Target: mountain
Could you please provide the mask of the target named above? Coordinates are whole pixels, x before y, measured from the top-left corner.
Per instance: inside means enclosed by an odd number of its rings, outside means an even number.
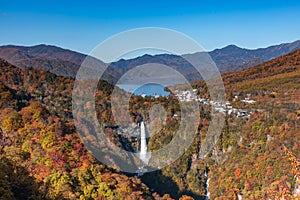
[[[0,47],[0,57],[21,68],[36,68],[52,72],[61,76],[74,77],[80,66],[86,57],[86,55],[54,46],[46,45],[45,44],[29,47],[17,46],[9,45]],[[221,49],[218,49],[208,52],[211,57],[219,69],[221,73],[236,71],[250,67],[288,53],[300,48],[300,40],[292,43],[288,43],[252,50],[241,48],[234,45],[230,45]],[[156,55],[145,55],[132,59],[126,60],[122,59],[116,62],[110,63],[105,73],[105,80],[114,83],[126,72],[135,67],[143,64],[152,63],[164,64],[175,69],[185,76],[187,80],[191,82],[199,80],[199,76],[196,70],[183,57],[188,56],[193,59],[198,59],[203,53],[200,52],[192,54],[184,55],[182,57],[175,55],[164,54]],[[95,59],[100,65],[106,65],[102,61]]]
[[[251,82],[264,82],[265,86],[267,85],[268,79],[279,76],[288,77],[289,74],[294,74],[299,76],[300,64],[300,49],[297,50],[290,53],[273,59],[267,62],[236,72],[232,72],[223,74],[223,78],[225,85],[229,85],[233,86],[237,84],[243,84]],[[280,82],[276,87],[281,88],[285,85],[282,84],[285,82]],[[295,85],[290,89],[295,89],[299,87],[297,87],[297,81],[294,82]],[[273,87],[275,87],[275,84],[278,81],[273,80]]]
[[[299,49],[290,53],[273,59],[267,62],[262,63],[256,66],[252,67],[236,72],[231,72],[223,74],[222,77],[225,85],[229,88],[235,88],[241,90],[247,90],[248,92],[262,90],[267,90],[271,91],[278,90],[295,90],[299,89],[300,71],[300,49]]]
[[[237,71],[251,67],[270,60],[279,56],[281,56],[296,50],[300,48],[300,40],[292,43],[288,43],[267,47],[269,48],[263,48],[252,50],[241,48],[234,45],[230,45],[221,49],[217,49],[210,52],[208,52],[212,59],[216,64],[221,73]],[[187,80],[191,82],[199,80],[200,76],[193,66],[184,59],[199,60],[204,55],[202,51],[194,54],[189,54],[181,56],[167,54],[153,55],[145,55],[135,58],[126,60],[122,59],[116,62],[110,64],[108,68],[110,73],[117,78],[121,77],[124,73],[137,66],[149,63],[157,63],[169,66],[176,70],[187,78]]]
[[[217,49],[209,53],[212,58],[215,62],[221,72],[239,71],[239,70],[243,69],[268,61],[272,59],[296,50],[300,48],[300,40],[290,43],[286,43],[278,45],[271,46],[266,48],[261,48],[253,50],[246,49],[238,47],[234,45],[230,45],[226,47],[221,49]]]
[[[58,75],[66,76],[70,76],[75,77],[78,67],[82,63],[86,56],[82,54],[72,51],[54,46],[47,45],[41,44],[43,45],[39,45],[30,47],[16,46],[11,45],[5,46],[0,47],[0,57],[17,66],[21,68],[28,68],[32,67],[52,72]]]
[[[222,78],[227,92],[227,94],[232,93],[240,93],[244,94],[249,93],[262,94],[262,92],[267,93],[277,92],[282,93],[282,91],[288,92],[289,89],[295,92],[299,89],[300,69],[300,49],[299,49],[288,54],[275,58],[271,60],[252,67],[235,72],[229,72],[222,74]],[[190,84],[195,88],[202,88],[206,89],[205,85],[205,81],[201,80],[200,81],[196,81]],[[202,92],[205,93],[203,89]]]

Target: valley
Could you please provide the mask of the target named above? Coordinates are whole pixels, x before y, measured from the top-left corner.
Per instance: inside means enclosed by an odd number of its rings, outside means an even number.
[[[193,199],[206,199],[208,190],[210,199],[270,199],[283,198],[288,199],[297,198],[298,192],[300,146],[299,142],[300,78],[300,50],[296,51],[261,64],[236,72],[222,74],[227,94],[225,104],[211,101],[204,81],[191,82],[194,91],[186,91],[178,89],[176,93],[161,97],[130,95],[129,103],[131,127],[117,127],[111,108],[110,100],[113,90],[118,90],[120,97],[128,93],[105,81],[100,81],[95,95],[97,115],[99,122],[105,124],[105,135],[117,146],[135,152],[139,150],[138,122],[144,121],[147,130],[155,133],[147,141],[148,150],[155,151],[167,145],[178,131],[181,121],[180,102],[188,103],[194,101],[199,103],[199,122],[194,141],[181,157],[165,168],[144,174],[138,178],[136,174],[125,173],[106,166],[96,160],[83,144],[81,139],[76,131],[72,117],[72,92],[74,81],[73,77],[64,77],[38,69],[21,69],[1,59],[0,83],[1,95],[0,110],[0,166],[1,188],[5,188],[5,194],[0,190],[6,199],[21,199],[29,196],[34,199]],[[212,150],[203,158],[200,151],[201,144],[207,136],[211,116],[214,111],[218,117],[225,117],[224,127]],[[154,118],[149,113],[152,107],[158,104],[165,108],[165,112],[160,111]],[[129,121],[122,113],[118,116],[121,120]],[[106,157],[113,162],[114,157]]]

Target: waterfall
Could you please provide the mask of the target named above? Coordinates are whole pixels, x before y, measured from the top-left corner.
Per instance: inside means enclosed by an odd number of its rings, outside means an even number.
[[[147,148],[146,135],[144,122],[142,121],[140,126],[141,128],[141,142],[140,155],[140,159],[146,164],[147,164],[149,159],[147,153]]]
[[[140,152],[137,154],[139,158],[142,162],[142,164],[138,169],[136,172],[138,176],[142,176],[146,171],[147,173],[147,169],[145,168],[145,164],[147,165],[150,159],[151,155],[151,153],[149,152],[147,152],[147,145],[146,136],[145,125],[143,121],[140,123],[141,135],[141,139]]]
[[[209,184],[210,178],[208,176],[208,169],[206,169],[205,172],[205,174],[204,174],[207,179],[206,184],[206,200],[209,200],[210,198]]]

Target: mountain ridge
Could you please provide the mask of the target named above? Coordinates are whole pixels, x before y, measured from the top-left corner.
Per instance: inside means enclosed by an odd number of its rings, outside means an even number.
[[[251,49],[242,48],[232,44],[219,49],[207,52],[197,52],[192,54],[188,54],[180,56],[171,54],[166,54],[150,55],[146,54],[130,59],[121,59],[115,62],[108,64],[96,59],[101,65],[108,65],[108,68],[105,72],[108,78],[113,83],[129,70],[140,65],[150,63],[156,63],[166,65],[178,71],[182,74],[191,82],[199,80],[199,76],[194,76],[197,72],[191,64],[186,61],[183,57],[187,55],[192,58],[197,59],[202,53],[208,53],[218,68],[221,73],[237,71],[268,61],[276,57],[287,54],[295,50],[300,48],[300,40],[290,43],[284,43],[277,45],[270,46],[265,48]],[[0,46],[0,57],[21,68],[36,68],[52,72],[58,75],[69,77],[75,77],[77,72],[87,55],[52,45],[40,44],[41,45],[29,46],[24,46],[10,45]]]

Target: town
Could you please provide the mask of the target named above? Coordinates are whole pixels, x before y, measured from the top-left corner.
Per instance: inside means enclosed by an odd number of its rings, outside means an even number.
[[[237,118],[243,118],[248,119],[253,111],[247,110],[234,108],[230,103],[229,101],[224,102],[226,103],[217,102],[212,100],[201,98],[197,95],[197,89],[192,89],[194,90],[183,90],[185,91],[175,90],[174,93],[175,97],[177,97],[180,102],[185,102],[196,101],[201,103],[204,105],[211,105],[214,110],[214,111],[219,112],[226,113],[227,111],[227,114]],[[253,104],[256,102],[248,97],[251,96],[250,95],[246,95],[249,96],[241,101],[248,104]],[[235,100],[239,97],[235,96]]]

